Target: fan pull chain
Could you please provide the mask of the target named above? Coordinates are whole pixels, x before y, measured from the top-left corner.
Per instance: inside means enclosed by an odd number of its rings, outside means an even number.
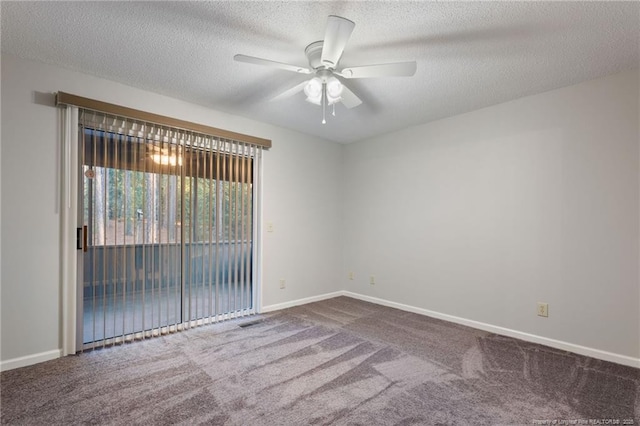
[[[332,104],[332,114],[335,118],[336,113],[335,115],[335,104],[336,103]]]
[[[325,113],[327,100],[326,89],[326,83],[323,83],[322,86],[322,107],[323,113],[322,124],[326,124]]]

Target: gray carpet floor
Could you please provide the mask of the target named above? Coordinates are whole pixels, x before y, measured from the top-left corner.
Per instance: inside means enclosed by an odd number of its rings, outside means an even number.
[[[603,424],[640,424],[640,370],[581,356],[346,297],[341,297],[276,312],[230,321],[144,341],[102,349],[1,373],[1,423],[37,425],[111,424],[306,425],[323,425],[538,424],[542,421],[572,422],[611,421]]]

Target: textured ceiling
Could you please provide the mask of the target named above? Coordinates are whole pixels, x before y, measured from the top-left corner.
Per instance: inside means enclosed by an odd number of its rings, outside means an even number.
[[[345,143],[591,79],[639,66],[640,2],[623,2],[298,2],[1,2],[1,51],[69,68],[220,110]],[[321,125],[321,108],[304,101],[304,94],[271,103],[269,99],[306,79],[304,75],[233,61],[233,55],[239,53],[307,67],[304,49],[309,43],[323,38],[327,16],[334,13],[357,23],[338,67],[416,60],[418,69],[414,77],[348,80],[347,85],[365,102],[351,111],[338,104],[335,117]]]

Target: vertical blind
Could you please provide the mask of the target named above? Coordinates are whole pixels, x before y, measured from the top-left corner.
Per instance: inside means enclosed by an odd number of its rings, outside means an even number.
[[[79,160],[82,166],[81,221],[83,225],[82,286],[83,349],[156,336],[203,324],[254,313],[254,223],[257,193],[254,189],[260,174],[258,169],[262,146],[85,109],[79,109]]]

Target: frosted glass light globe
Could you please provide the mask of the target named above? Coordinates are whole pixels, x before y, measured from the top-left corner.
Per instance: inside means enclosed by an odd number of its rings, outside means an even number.
[[[315,99],[321,97],[322,89],[322,81],[317,77],[312,78],[309,82],[305,85],[304,90],[305,95],[311,99]]]
[[[339,98],[342,92],[343,88],[343,87],[341,83],[337,78],[332,76],[333,77],[330,77],[327,83],[327,94],[332,98]]]

